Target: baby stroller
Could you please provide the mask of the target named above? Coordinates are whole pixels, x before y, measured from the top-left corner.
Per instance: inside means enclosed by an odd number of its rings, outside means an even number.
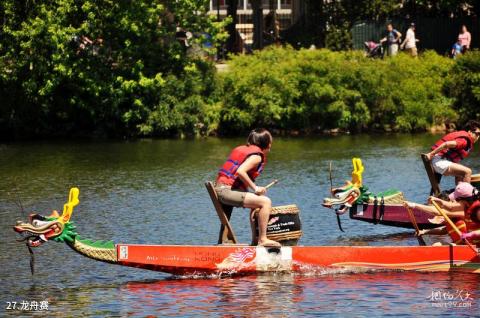
[[[365,43],[364,41],[365,51],[365,56],[371,58],[383,58],[384,54],[383,47],[380,43],[377,43],[373,41],[366,41]]]

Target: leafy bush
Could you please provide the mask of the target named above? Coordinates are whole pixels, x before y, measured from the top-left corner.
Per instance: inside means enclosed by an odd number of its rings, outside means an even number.
[[[477,51],[471,51],[457,59],[447,80],[446,87],[447,95],[455,99],[454,107],[458,112],[460,116],[460,120],[464,122],[470,119],[480,119],[480,51],[476,50]]]
[[[334,52],[327,50],[303,50],[297,51],[290,48],[272,48],[247,56],[232,57],[229,71],[221,75],[221,109],[220,129],[228,134],[255,126],[266,126],[271,128],[317,130],[340,128],[348,130],[359,131],[375,128],[384,129],[390,127],[395,130],[406,131],[423,130],[432,125],[442,123],[447,120],[456,120],[457,116],[452,107],[453,100],[444,96],[442,92],[444,82],[454,62],[431,52],[427,52],[416,60],[403,53],[392,59],[374,60],[365,58],[361,52],[352,51],[342,52]]]
[[[13,0],[4,0],[0,5],[2,16],[0,44],[0,135],[7,136],[69,135],[73,134],[122,136],[163,135],[182,133],[197,133],[201,127],[210,125],[211,119],[205,115],[206,102],[214,87],[214,68],[212,64],[189,54],[176,38],[176,27],[180,26],[194,34],[196,39],[191,45],[198,48],[207,37],[214,48],[217,41],[224,38],[222,23],[216,23],[207,15],[208,1],[144,0],[135,1],[47,0],[34,5]]]
[[[203,135],[211,133],[238,134],[258,126],[284,130],[320,131],[338,128],[351,131],[382,130],[415,131],[446,122],[480,117],[480,52],[472,52],[454,61],[427,51],[416,60],[404,54],[382,60],[370,60],[357,51],[301,50],[274,47],[246,56],[232,56],[227,72],[216,74],[212,63],[189,52],[175,39],[176,24],[196,34],[195,52],[201,51],[202,41],[208,37],[213,47],[226,36],[222,31],[227,22],[215,23],[206,14],[208,1],[144,0],[130,2],[47,0],[35,6],[25,5],[15,0],[6,0],[0,3],[2,19],[0,47],[0,137],[27,136],[84,135],[139,136]],[[345,47],[350,35],[332,26],[326,36],[333,49]],[[94,41],[81,47],[82,37],[87,37]]]

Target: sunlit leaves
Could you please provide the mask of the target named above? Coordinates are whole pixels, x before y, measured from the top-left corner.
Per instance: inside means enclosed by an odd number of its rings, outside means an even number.
[[[192,115],[199,121],[205,120],[199,112],[184,115],[191,119],[185,120],[183,111],[192,112],[192,107],[202,105],[212,92],[213,65],[188,54],[176,39],[176,28],[180,27],[194,34],[191,45],[195,43],[201,48],[206,39],[213,45],[207,49],[211,55],[215,51],[217,39],[225,39],[222,23],[216,23],[206,14],[208,1],[145,0],[135,1],[89,0],[48,0],[34,3],[14,0],[4,0],[0,5],[4,20],[0,42],[0,72],[2,103],[0,107],[0,120],[2,131],[15,130],[25,134],[40,131],[44,134],[94,133],[98,131],[114,135],[157,135],[182,132],[197,133]],[[190,106],[184,109],[183,102],[195,96],[188,102]]]
[[[342,128],[355,131],[375,129],[391,129],[405,131],[423,130],[431,126],[448,121],[455,121],[458,117],[452,108],[453,100],[443,94],[444,85],[453,64],[452,60],[429,51],[417,60],[403,53],[393,59],[373,60],[365,58],[361,52],[333,52],[326,50],[299,50],[275,48],[257,52],[252,56],[235,57],[231,63],[229,71],[222,75],[222,92],[221,97],[223,105],[220,125],[224,130],[231,131],[258,126],[264,126],[282,129],[302,129],[306,130]]]

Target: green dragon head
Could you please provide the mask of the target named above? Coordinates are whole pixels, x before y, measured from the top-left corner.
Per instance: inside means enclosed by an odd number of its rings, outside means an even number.
[[[368,189],[362,185],[362,174],[364,170],[362,162],[360,158],[353,158],[352,161],[353,166],[352,177],[352,181],[347,181],[345,185],[341,187],[331,189],[331,193],[332,197],[324,198],[323,202],[323,206],[328,208],[335,209],[337,214],[342,214],[346,212],[354,203],[362,202],[366,197],[368,201]]]
[[[16,232],[22,235],[22,238],[18,241],[27,241],[27,245],[31,247],[38,247],[49,240],[53,240],[59,242],[73,242],[77,234],[75,231],[75,226],[69,221],[74,208],[79,202],[78,198],[79,192],[79,188],[71,188],[69,196],[69,201],[64,206],[62,215],[59,215],[57,211],[54,210],[50,216],[43,216],[39,214],[30,214],[28,222],[18,221],[13,228]]]

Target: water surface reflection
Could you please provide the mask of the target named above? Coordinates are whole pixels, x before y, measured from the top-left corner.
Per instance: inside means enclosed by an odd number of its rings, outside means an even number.
[[[433,289],[443,290],[468,289],[476,293],[479,285],[479,277],[472,275],[398,273],[337,273],[302,275],[272,275],[206,280],[171,280],[168,275],[96,262],[76,254],[63,244],[50,242],[36,250],[36,276],[30,277],[29,255],[24,245],[15,242],[16,237],[10,226],[32,210],[48,215],[53,208],[61,210],[71,185],[80,187],[80,203],[72,217],[78,232],[87,238],[106,240],[110,239],[118,243],[183,244],[215,244],[218,233],[218,220],[202,182],[215,178],[215,172],[233,147],[245,140],[208,138],[197,140],[145,140],[130,142],[44,142],[0,145],[0,275],[0,301],[49,300],[50,306],[49,317],[94,316],[100,317],[151,316],[288,316],[340,314],[344,316],[415,315],[431,313],[438,315],[476,315],[473,309],[434,309],[426,299]],[[270,189],[269,194],[276,205],[296,203],[300,207],[304,233],[301,245],[418,245],[412,231],[368,224],[343,218],[344,233],[340,232],[332,212],[323,208],[320,203],[329,190],[328,163],[332,159],[334,168],[334,184],[343,183],[351,174],[351,157],[360,156],[365,165],[364,182],[373,193],[396,187],[409,199],[422,202],[428,193],[427,178],[418,154],[428,148],[438,135],[360,135],[311,138],[276,138],[265,172],[259,182],[264,185],[272,179],[279,179],[281,183]],[[239,209],[233,214],[232,223],[241,242],[249,242],[250,234],[246,211]],[[476,171],[480,170],[477,151],[464,162]],[[18,196],[26,210],[23,214],[15,203]],[[478,310],[477,295],[472,307]],[[1,311],[12,316],[20,313]],[[447,186],[454,183],[446,178]]]

